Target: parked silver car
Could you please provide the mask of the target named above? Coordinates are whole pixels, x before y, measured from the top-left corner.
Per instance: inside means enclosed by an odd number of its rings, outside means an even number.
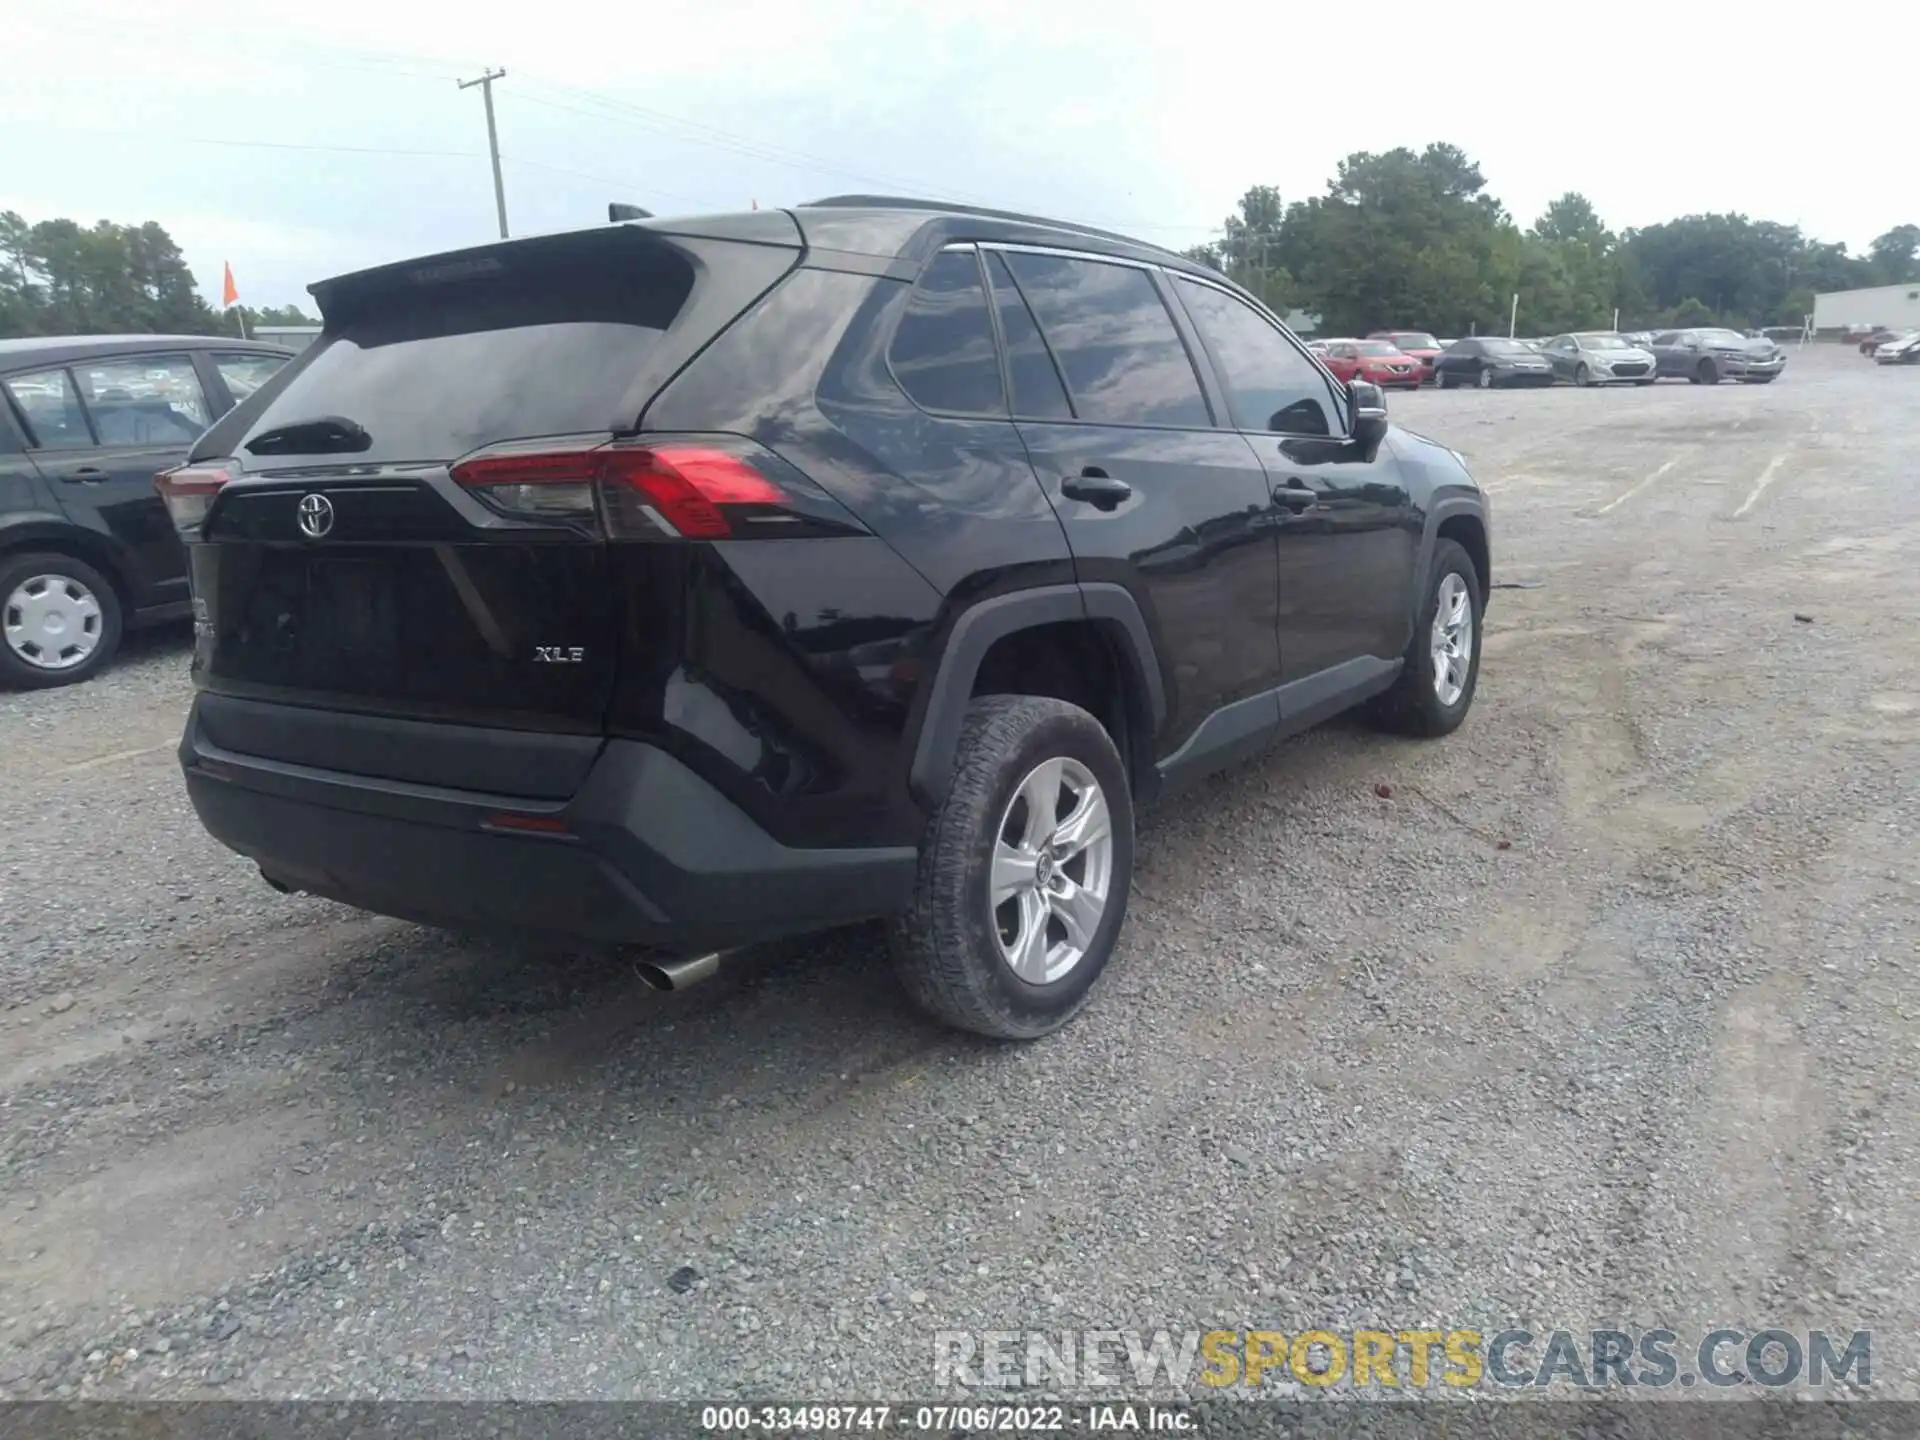
[[[1581,386],[1611,383],[1653,384],[1656,377],[1656,358],[1650,351],[1634,345],[1616,332],[1581,332],[1559,335],[1546,342],[1542,352],[1549,360],[1556,376]]]

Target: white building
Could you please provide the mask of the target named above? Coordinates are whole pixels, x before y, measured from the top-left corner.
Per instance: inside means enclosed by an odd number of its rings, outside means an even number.
[[[1920,328],[1920,283],[1908,283],[1865,288],[1815,295],[1813,326],[1819,332],[1866,326],[1882,326],[1892,329]]]

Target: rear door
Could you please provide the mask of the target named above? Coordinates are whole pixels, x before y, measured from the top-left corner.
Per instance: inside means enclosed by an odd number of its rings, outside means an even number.
[[[1065,388],[1071,418],[1015,415],[1037,473],[1064,526],[1080,580],[1122,584],[1135,595],[1155,639],[1168,692],[1168,749],[1177,749],[1215,709],[1277,685],[1276,561],[1266,474],[1242,435],[1216,426],[1193,361],[1160,287],[1167,283],[1156,269],[1120,261],[1011,248],[987,251],[1005,331],[1008,314],[1037,325]],[[1277,709],[1248,730],[1252,739],[1277,721]],[[1009,336],[1008,353],[1017,360],[1023,349],[1017,337]]]
[[[68,520],[107,538],[118,558],[136,608],[184,603],[187,594],[186,563],[178,537],[152,484],[156,473],[183,460],[209,419],[206,399],[189,355],[174,352],[149,355],[117,356],[8,377],[7,385],[27,424],[38,462]]]
[[[1416,553],[1409,492],[1389,446],[1370,453],[1348,440],[1347,405],[1316,366],[1273,324],[1240,298],[1205,282],[1181,275],[1173,283],[1211,357],[1235,422],[1266,469],[1273,498],[1278,548],[1278,643],[1283,682],[1303,680],[1360,657],[1398,658],[1406,643],[1406,600]]]
[[[312,348],[238,407],[201,448],[235,456],[244,473],[221,489],[193,552],[195,598],[206,610],[196,665],[202,687],[230,695],[387,716],[597,734],[615,678],[622,626],[642,635],[677,636],[686,549],[662,546],[645,579],[616,590],[596,518],[558,510],[568,485],[546,482],[483,492],[455,481],[456,461],[498,466],[505,451],[581,455],[634,427],[648,394],[643,378],[682,316],[699,324],[708,274],[683,247],[628,226],[500,244],[459,258],[349,277],[321,291],[326,327]],[[769,257],[769,284],[791,263],[791,253],[745,245]]]

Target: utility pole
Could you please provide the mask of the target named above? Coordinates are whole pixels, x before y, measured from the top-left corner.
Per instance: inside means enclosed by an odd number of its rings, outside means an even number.
[[[508,229],[501,164],[491,87],[493,82],[506,76],[503,68],[488,71],[476,79],[458,82],[459,88],[464,90],[477,85],[482,89],[488,136],[500,237],[504,240],[508,238]]]

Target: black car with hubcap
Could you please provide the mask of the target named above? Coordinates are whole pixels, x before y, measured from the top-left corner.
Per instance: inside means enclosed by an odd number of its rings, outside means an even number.
[[[154,486],[155,474],[184,460],[195,437],[293,356],[279,347],[205,336],[61,336],[0,340],[0,642],[0,686],[41,688],[85,681],[109,663],[126,629],[186,617],[189,602],[185,552]]]
[[[667,989],[712,973],[733,946],[883,916],[904,988],[940,1020],[993,1037],[1038,1037],[1077,1013],[1112,956],[1126,917],[1138,813],[1157,798],[1355,705],[1404,735],[1445,736],[1472,705],[1490,577],[1490,506],[1456,452],[1390,426],[1378,388],[1338,382],[1259,300],[1186,257],[1101,230],[1005,212],[858,195],[745,214],[636,221],[485,246],[344,276],[315,286],[325,328],[308,352],[212,428],[161,486],[190,551],[198,623],[194,704],[179,753],[201,822],[274,885],[428,923],[653,947],[642,972]]]
[[[1554,371],[1548,360],[1536,350],[1519,340],[1500,337],[1471,337],[1454,341],[1433,361],[1434,377],[1439,388],[1449,389],[1464,385],[1482,388],[1499,388],[1519,386],[1548,387],[1554,383]]]

